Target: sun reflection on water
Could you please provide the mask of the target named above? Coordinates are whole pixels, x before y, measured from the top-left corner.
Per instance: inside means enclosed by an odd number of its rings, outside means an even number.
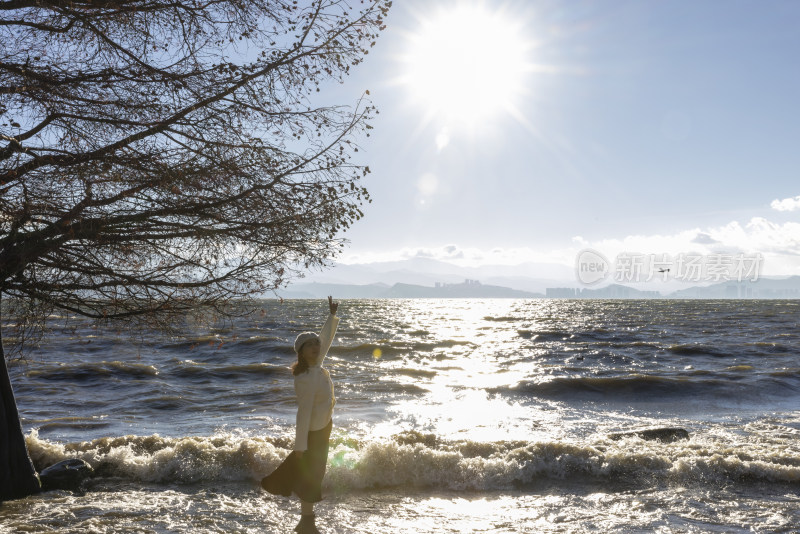
[[[530,359],[535,347],[518,332],[522,329],[537,328],[535,317],[547,314],[549,303],[500,299],[469,300],[407,301],[372,320],[392,326],[398,333],[390,339],[378,339],[372,353],[374,379],[415,393],[395,398],[388,409],[389,418],[368,425],[371,437],[389,437],[405,430],[429,432],[448,439],[481,441],[504,439],[512,440],[531,439],[546,434],[548,425],[542,423],[553,415],[553,404],[534,414],[530,407],[492,390],[513,388],[520,382],[546,373],[546,369]],[[375,324],[376,330],[381,328],[382,324]]]

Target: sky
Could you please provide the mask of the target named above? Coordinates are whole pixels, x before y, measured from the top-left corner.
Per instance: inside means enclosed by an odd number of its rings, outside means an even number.
[[[396,1],[378,44],[342,86],[329,88],[333,97],[352,102],[366,88],[381,112],[359,153],[372,172],[364,182],[374,201],[364,207],[365,217],[342,236],[350,240],[339,261],[357,263],[422,256],[473,265],[543,262],[573,264],[577,253],[587,247],[611,258],[623,253],[666,254],[761,253],[764,275],[800,274],[800,60],[800,2],[611,0],[449,1]]]

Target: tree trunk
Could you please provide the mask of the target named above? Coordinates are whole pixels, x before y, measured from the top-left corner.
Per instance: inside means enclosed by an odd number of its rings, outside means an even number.
[[[23,497],[39,492],[41,488],[38,476],[28,453],[11,383],[2,346],[2,334],[0,330],[0,501]]]

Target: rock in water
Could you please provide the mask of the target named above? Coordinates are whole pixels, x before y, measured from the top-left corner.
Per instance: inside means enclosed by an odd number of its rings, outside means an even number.
[[[646,440],[654,440],[669,443],[689,438],[689,434],[687,430],[680,428],[658,428],[635,431],[610,434],[610,439],[617,440],[630,436],[636,436]]]
[[[94,472],[92,468],[86,461],[79,459],[69,459],[57,463],[41,471],[39,475],[42,485],[42,490],[46,491],[58,489],[75,490],[79,489],[80,484]]]

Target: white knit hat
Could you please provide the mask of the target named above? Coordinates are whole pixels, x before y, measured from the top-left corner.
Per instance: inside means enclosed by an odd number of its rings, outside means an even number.
[[[318,334],[311,332],[303,332],[297,336],[294,345],[294,349],[297,354],[299,354],[302,347],[304,343],[313,339],[319,340]]]

